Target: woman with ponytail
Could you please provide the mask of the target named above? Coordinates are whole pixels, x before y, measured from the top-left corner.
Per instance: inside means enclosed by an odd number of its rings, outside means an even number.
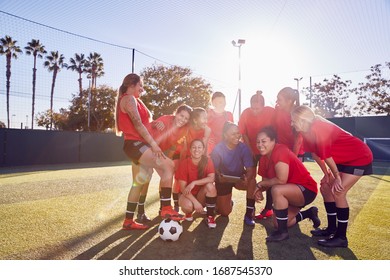
[[[303,160],[303,155],[302,136],[293,129],[291,125],[291,111],[297,106],[299,106],[299,95],[298,91],[293,89],[289,87],[286,87],[278,92],[273,123],[273,127],[275,128],[277,135],[277,143],[286,145],[293,153]],[[255,218],[259,220],[267,218],[273,214],[272,205],[272,201],[271,190],[269,189],[266,193],[266,201],[265,205],[263,209]]]
[[[205,205],[207,209],[207,216],[206,223],[209,228],[215,228],[216,224],[214,219],[215,215],[215,209],[217,193],[214,185],[215,173],[213,164],[204,153],[206,148],[202,139],[194,139],[190,145],[190,157],[187,158],[181,161],[177,171],[176,170],[175,178],[178,182],[181,190],[181,194],[179,197],[179,205],[184,213],[186,213],[185,219],[189,221],[193,221],[192,212],[202,213]]]
[[[151,135],[146,128],[150,122],[152,118],[151,114],[140,98],[143,91],[143,84],[141,78],[136,74],[131,73],[125,77],[122,84],[119,89],[116,104],[116,129],[117,135],[124,134],[124,151],[128,157],[132,161],[133,169],[133,182],[129,193],[125,220],[123,224],[123,229],[145,229],[149,227],[134,220],[134,214],[138,204],[142,187],[149,180],[154,168],[160,177],[160,186],[162,195],[160,199],[163,207],[160,215],[164,218],[168,216],[173,219],[180,220],[180,215],[171,207],[171,198],[174,167],[173,161],[167,158],[155,140]]]

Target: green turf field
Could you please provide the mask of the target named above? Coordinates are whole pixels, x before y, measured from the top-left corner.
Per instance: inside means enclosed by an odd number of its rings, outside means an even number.
[[[361,179],[350,192],[349,197],[351,211],[348,235],[350,246],[346,249],[335,249],[323,248],[317,245],[317,238],[311,237],[311,222],[307,220],[290,229],[290,239],[280,243],[266,244],[264,239],[273,228],[269,220],[257,224],[253,229],[242,224],[245,207],[245,193],[236,190],[233,194],[235,204],[233,211],[229,218],[217,217],[217,229],[208,229],[199,215],[191,222],[183,222],[184,231],[179,241],[168,243],[161,240],[156,232],[161,219],[157,216],[159,205],[157,187],[157,176],[153,176],[147,200],[146,212],[153,219],[150,229],[145,231],[122,231],[121,226],[123,221],[128,191],[131,184],[131,166],[127,163],[117,163],[104,166],[96,164],[80,165],[66,165],[45,167],[0,169],[0,223],[1,233],[0,260],[34,259],[136,259],[140,260],[161,259],[199,260],[216,259],[224,260],[235,259],[263,259],[267,260],[294,259],[314,260],[343,259],[385,260],[390,259],[390,173],[390,164],[379,163],[374,165],[375,174]],[[321,173],[315,163],[304,163],[317,181],[321,178]],[[326,216],[320,194],[313,204],[319,207],[321,220],[325,222]],[[261,209],[263,205],[257,204],[257,210]]]

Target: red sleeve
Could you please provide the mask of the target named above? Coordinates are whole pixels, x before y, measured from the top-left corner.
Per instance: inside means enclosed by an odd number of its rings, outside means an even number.
[[[215,173],[215,169],[212,161],[211,158],[208,158],[208,162],[206,166],[205,173],[206,177],[208,174]]]
[[[187,182],[188,182],[188,172],[189,174],[188,167],[188,163],[187,161],[192,159],[187,158],[187,159],[182,160],[179,164],[179,166],[175,173],[175,179],[180,180]]]
[[[287,164],[291,163],[290,162],[289,154],[290,150],[287,147],[287,146],[279,144],[276,144],[276,145],[272,153],[272,161],[274,164],[275,165],[279,162],[283,162]]]

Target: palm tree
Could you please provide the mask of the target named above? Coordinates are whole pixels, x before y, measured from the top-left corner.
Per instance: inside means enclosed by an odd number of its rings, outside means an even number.
[[[101,56],[101,55],[95,52],[94,53],[90,53],[87,59],[87,63],[86,66],[88,74],[88,78],[92,79],[91,80],[92,89],[96,88],[96,84],[97,77],[103,76],[104,74],[104,70],[103,72],[104,66],[103,60]]]
[[[52,129],[53,113],[53,99],[55,83],[57,76],[58,72],[62,69],[60,68],[66,68],[68,64],[64,63],[65,57],[57,51],[52,51],[51,50],[50,55],[46,56],[46,61],[44,62],[44,66],[46,69],[47,67],[49,72],[53,72],[52,84],[51,89],[50,110],[51,113],[50,130]]]
[[[16,45],[17,41],[16,40],[14,41],[10,36],[6,35],[5,37],[0,39],[0,55],[5,55],[6,57],[6,89],[7,111],[7,127],[10,128],[9,107],[10,82],[11,74],[11,60],[12,58],[17,59],[19,54],[23,53],[20,47]]]
[[[44,45],[41,44],[39,40],[32,39],[25,48],[27,56],[28,55],[33,55],[34,59],[33,75],[32,86],[32,112],[31,125],[31,129],[33,129],[34,124],[34,120],[35,100],[36,78],[36,70],[37,72],[36,65],[37,57],[42,58],[44,53],[45,55],[47,52],[45,49]]]
[[[70,65],[66,68],[73,71],[77,71],[79,75],[79,80],[78,78],[79,86],[79,96],[81,100],[82,94],[82,74],[86,72],[86,62],[85,55],[83,54],[77,54],[76,52],[74,58],[70,58]]]

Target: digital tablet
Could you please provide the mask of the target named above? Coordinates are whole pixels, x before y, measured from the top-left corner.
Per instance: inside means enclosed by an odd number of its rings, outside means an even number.
[[[220,174],[221,178],[223,182],[236,183],[243,180],[241,179],[243,178],[236,176],[227,175],[223,174]]]

